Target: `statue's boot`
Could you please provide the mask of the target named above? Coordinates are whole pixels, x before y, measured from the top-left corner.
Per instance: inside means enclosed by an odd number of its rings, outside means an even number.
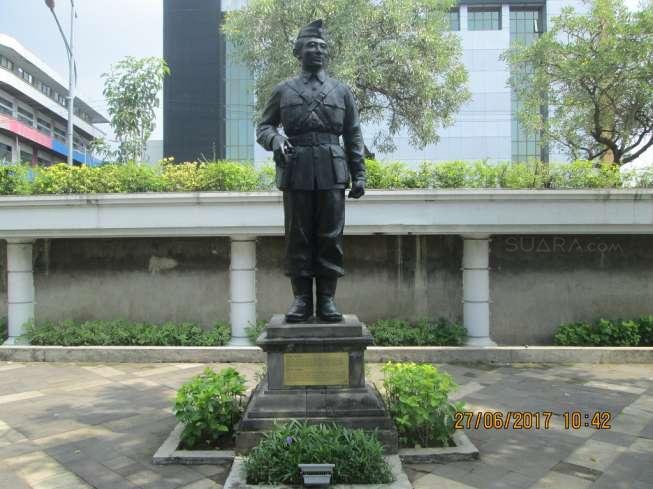
[[[308,321],[313,316],[313,281],[312,277],[291,277],[291,283],[294,296],[294,300],[285,316],[287,322],[292,322],[292,323]]]
[[[320,319],[327,322],[338,322],[342,320],[343,316],[337,309],[334,299],[337,282],[337,278],[327,277],[316,277],[317,314]]]

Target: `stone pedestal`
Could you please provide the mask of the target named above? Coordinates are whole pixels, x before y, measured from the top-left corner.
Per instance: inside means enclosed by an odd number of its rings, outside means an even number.
[[[283,315],[275,315],[256,342],[266,353],[267,377],[256,388],[252,395],[238,429],[236,451],[244,452],[256,445],[265,432],[273,429],[275,424],[295,419],[315,423],[336,423],[352,428],[375,430],[387,453],[397,453],[397,432],[376,389],[365,382],[364,351],[373,342],[370,333],[354,315],[345,315],[343,321],[334,324],[317,321],[309,323],[286,323]]]

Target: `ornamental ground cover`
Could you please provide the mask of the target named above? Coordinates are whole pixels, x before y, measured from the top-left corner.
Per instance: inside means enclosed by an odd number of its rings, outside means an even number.
[[[121,164],[106,164],[98,167],[70,166],[62,163],[47,167],[31,167],[23,165],[0,166],[0,195],[21,195],[152,192],[239,191],[274,191],[274,167],[269,165],[257,169],[251,164],[227,161],[174,163],[170,160],[163,160],[155,165],[129,163]],[[424,162],[416,169],[412,169],[402,162],[385,162],[367,159],[368,189],[446,189],[465,188],[520,189],[566,189],[634,187],[645,188],[653,187],[653,169],[621,173],[615,164],[597,164],[586,161],[558,164],[528,163],[446,162]]]
[[[217,322],[211,330],[205,330],[193,323],[165,323],[160,325],[119,320],[107,321],[103,320],[85,321],[77,321],[68,320],[57,322],[40,322],[26,325],[25,335],[31,345],[88,346],[94,345],[103,346],[117,345],[126,346],[222,346],[228,343],[231,337],[231,329],[227,323]]]
[[[460,346],[464,344],[467,337],[467,330],[460,324],[452,323],[445,319],[422,319],[415,321],[396,319],[384,319],[372,323],[369,327],[375,345],[380,346]],[[246,333],[251,343],[255,344],[258,337],[264,329],[267,323],[266,321],[257,321],[256,325],[251,325],[246,328]]]
[[[412,321],[397,319],[377,320],[368,327],[373,337],[375,345],[380,346],[460,346],[464,344],[467,337],[467,330],[460,324],[452,323],[445,319],[423,319]]]
[[[358,483],[379,484],[393,481],[390,470],[383,457],[383,447],[373,433],[350,429],[334,424],[310,425],[303,422],[294,421],[278,426],[275,430],[265,435],[259,444],[251,450],[245,462],[248,484],[301,484],[301,476],[298,463],[330,463],[335,464],[332,477],[332,484],[354,484]]]
[[[560,325],[554,336],[554,341],[557,345],[566,346],[653,346],[653,317],[651,315],[629,320],[616,320],[600,319],[592,323],[582,322]]]

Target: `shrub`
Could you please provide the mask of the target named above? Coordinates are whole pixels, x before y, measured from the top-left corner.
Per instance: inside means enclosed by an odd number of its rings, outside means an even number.
[[[638,325],[638,332],[640,339],[639,346],[653,346],[653,316],[650,315],[639,318],[636,322]]]
[[[25,165],[0,165],[0,195],[21,195],[30,193],[29,176],[29,168]]]
[[[212,330],[206,331],[196,324],[190,323],[184,323],[180,324],[168,323],[157,325],[145,323],[135,323],[121,320],[109,321],[100,320],[80,322],[69,320],[58,322],[46,322],[27,325],[25,334],[31,344],[36,345],[84,346],[93,345],[191,346],[221,346],[227,343],[231,337],[229,324],[217,322]]]
[[[180,164],[166,164],[163,168],[163,176],[164,187],[166,191],[177,192],[192,192],[199,191],[201,187],[199,179],[198,163],[182,163]]]
[[[69,166],[63,163],[44,168],[31,169],[24,165],[0,166],[0,194],[51,194],[164,191],[240,191],[274,190],[275,168],[268,164],[258,170],[251,164],[227,161],[174,163],[171,159],[164,159],[157,165],[126,163],[105,164],[99,167]],[[500,163],[452,161],[444,162],[423,162],[417,170],[410,169],[405,162],[384,162],[366,159],[368,189],[452,189],[456,188],[557,189],[641,187],[653,187],[653,170],[648,169],[621,173],[618,165],[583,161],[560,164],[534,163]],[[31,182],[32,171],[35,175]]]
[[[450,375],[444,372],[440,372],[432,364],[394,363],[389,362],[383,367],[384,377],[383,385],[385,402],[398,430],[400,446],[408,447],[448,446],[454,431],[454,420],[456,412],[463,409],[463,403],[449,403],[448,394],[458,387]]]
[[[616,188],[622,186],[621,177],[618,164],[604,163],[597,167],[594,162],[580,160],[565,164],[551,165],[549,169],[550,188],[559,189],[603,188]]]
[[[359,483],[377,484],[390,482],[392,478],[390,470],[383,457],[383,446],[373,434],[360,430],[353,430],[337,425],[310,425],[296,421],[276,427],[274,431],[267,433],[258,445],[250,451],[245,463],[248,484],[302,484],[298,463],[335,463],[332,479],[332,483],[350,484]]]
[[[226,445],[233,440],[235,425],[240,419],[244,409],[245,380],[234,368],[226,368],[217,373],[207,367],[204,372],[182,385],[175,398],[173,411],[178,421],[185,425],[181,436],[181,440],[185,448],[191,449],[198,448],[213,448]]]
[[[374,340],[374,344],[380,346],[459,346],[464,344],[468,333],[465,328],[459,324],[451,323],[444,319],[440,319],[436,321],[424,319],[413,322],[395,319],[375,321],[369,328]]]
[[[101,182],[101,186],[96,191],[105,193],[118,192],[137,192],[160,191],[165,189],[163,180],[158,167],[150,166],[146,164],[139,165],[132,162],[124,164],[106,164],[95,169]]]
[[[7,339],[8,335],[8,327],[7,318],[0,318],[0,343],[4,342]]]
[[[592,324],[586,323],[579,323],[565,324],[560,326],[554,335],[554,342],[559,345],[566,346],[637,346],[640,341],[639,331],[640,327],[637,322],[631,320],[614,322],[606,319],[601,319]]]
[[[225,161],[219,161],[219,162],[200,164],[198,168],[199,172],[198,177],[199,190],[206,191],[254,191],[258,183],[258,176],[254,166]]]

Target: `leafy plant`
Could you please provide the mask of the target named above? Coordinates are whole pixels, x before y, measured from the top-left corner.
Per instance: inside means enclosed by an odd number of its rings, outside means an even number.
[[[378,320],[369,327],[374,340],[374,344],[380,346],[459,346],[464,344],[467,336],[467,331],[462,325],[451,323],[444,319],[433,320],[423,319],[413,322],[397,319]]]
[[[248,484],[302,484],[298,463],[335,463],[332,480],[335,484],[353,484],[357,483],[380,484],[392,481],[392,476],[389,468],[383,457],[383,447],[374,434],[360,430],[353,430],[337,425],[311,425],[301,422],[294,421],[276,427],[274,431],[267,433],[258,445],[250,451],[245,463]]]
[[[185,448],[191,449],[198,448],[213,448],[233,438],[236,424],[240,419],[244,409],[245,379],[234,369],[229,367],[222,370],[218,373],[207,367],[202,374],[195,377],[181,386],[175,398],[173,411],[178,421],[184,424],[181,440]]]
[[[612,321],[605,319],[600,319],[592,324],[586,323],[579,323],[565,324],[560,326],[554,335],[554,342],[559,345],[566,346],[637,346],[640,341],[640,326],[637,321],[630,320],[624,321]],[[648,332],[647,325],[643,331]]]
[[[144,323],[137,323],[120,320],[109,321],[101,320],[80,322],[69,320],[58,322],[46,322],[27,324],[24,334],[32,345],[50,345],[71,346],[94,345],[189,346],[223,346],[230,340],[231,334],[229,325],[221,322],[216,323],[213,329],[208,331],[193,323],[184,323],[180,324],[168,323],[160,325]]]
[[[440,372],[432,364],[398,363],[389,362],[383,368],[384,378],[383,382],[385,402],[398,430],[400,445],[408,447],[448,446],[454,430],[455,413],[463,409],[463,402],[450,403],[447,395],[458,387],[452,377],[444,372]]]
[[[7,339],[8,335],[8,325],[7,318],[0,318],[0,343]]]

